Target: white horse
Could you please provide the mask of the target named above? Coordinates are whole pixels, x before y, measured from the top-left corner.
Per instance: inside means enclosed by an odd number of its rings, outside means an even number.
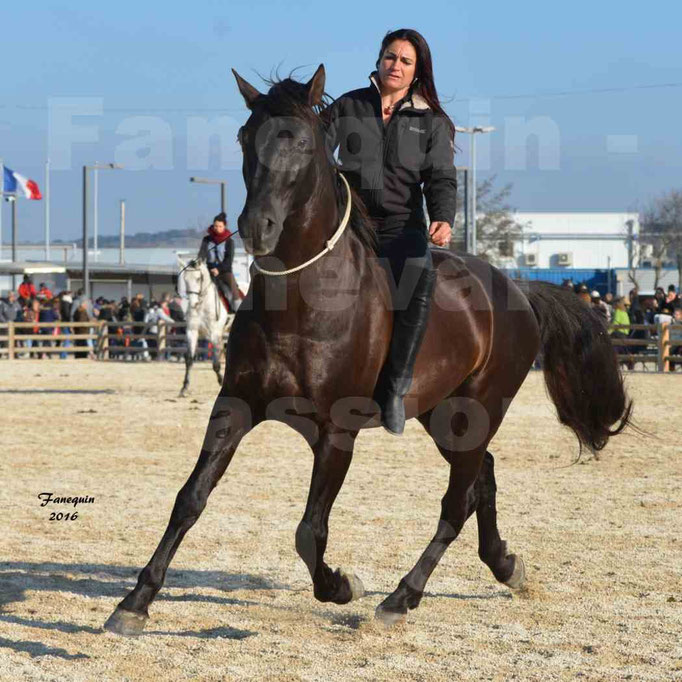
[[[223,351],[223,334],[226,327],[234,319],[234,314],[229,314],[220,297],[217,286],[213,281],[204,260],[197,258],[186,263],[178,257],[178,261],[181,269],[178,279],[178,293],[187,301],[186,320],[187,324],[186,331],[187,347],[185,359],[186,367],[184,382],[179,397],[184,397],[188,390],[190,372],[196,352],[199,338],[205,338],[212,342],[214,350],[213,367],[219,384],[222,385],[222,377],[220,365],[220,357]]]

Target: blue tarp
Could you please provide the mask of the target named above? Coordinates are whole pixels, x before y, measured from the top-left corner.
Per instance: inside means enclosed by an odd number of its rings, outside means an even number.
[[[596,289],[603,297],[608,291],[617,292],[616,274],[614,270],[581,268],[511,268],[504,271],[512,279],[533,280],[541,280],[561,285],[568,279],[572,280],[573,284],[585,283],[591,291]]]

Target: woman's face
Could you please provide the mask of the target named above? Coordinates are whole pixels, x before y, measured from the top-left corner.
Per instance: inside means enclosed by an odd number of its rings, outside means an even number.
[[[226,225],[224,222],[220,221],[214,221],[213,226],[215,231],[220,234],[221,233],[226,229]]]
[[[416,50],[408,40],[394,40],[385,50],[380,60],[379,67],[379,78],[383,87],[388,93],[408,89],[415,77],[417,62]]]

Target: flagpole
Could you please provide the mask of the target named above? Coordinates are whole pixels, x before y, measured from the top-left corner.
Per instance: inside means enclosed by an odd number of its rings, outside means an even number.
[[[15,265],[17,261],[17,229],[16,206],[18,196],[15,192],[11,199],[11,203],[12,209],[11,213],[12,217],[12,247],[11,245],[12,261],[13,265]],[[16,275],[12,274],[12,289],[16,290]]]
[[[49,185],[50,163],[48,158],[45,165],[45,185],[43,198],[45,203],[44,205],[45,211],[45,260],[50,261],[50,222],[49,203],[50,189]]]

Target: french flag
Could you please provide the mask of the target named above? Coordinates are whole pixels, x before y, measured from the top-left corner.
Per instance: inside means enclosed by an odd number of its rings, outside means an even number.
[[[27,199],[38,200],[43,199],[40,190],[36,182],[27,178],[5,166],[4,167],[4,191],[8,193],[16,193],[19,187]]]

